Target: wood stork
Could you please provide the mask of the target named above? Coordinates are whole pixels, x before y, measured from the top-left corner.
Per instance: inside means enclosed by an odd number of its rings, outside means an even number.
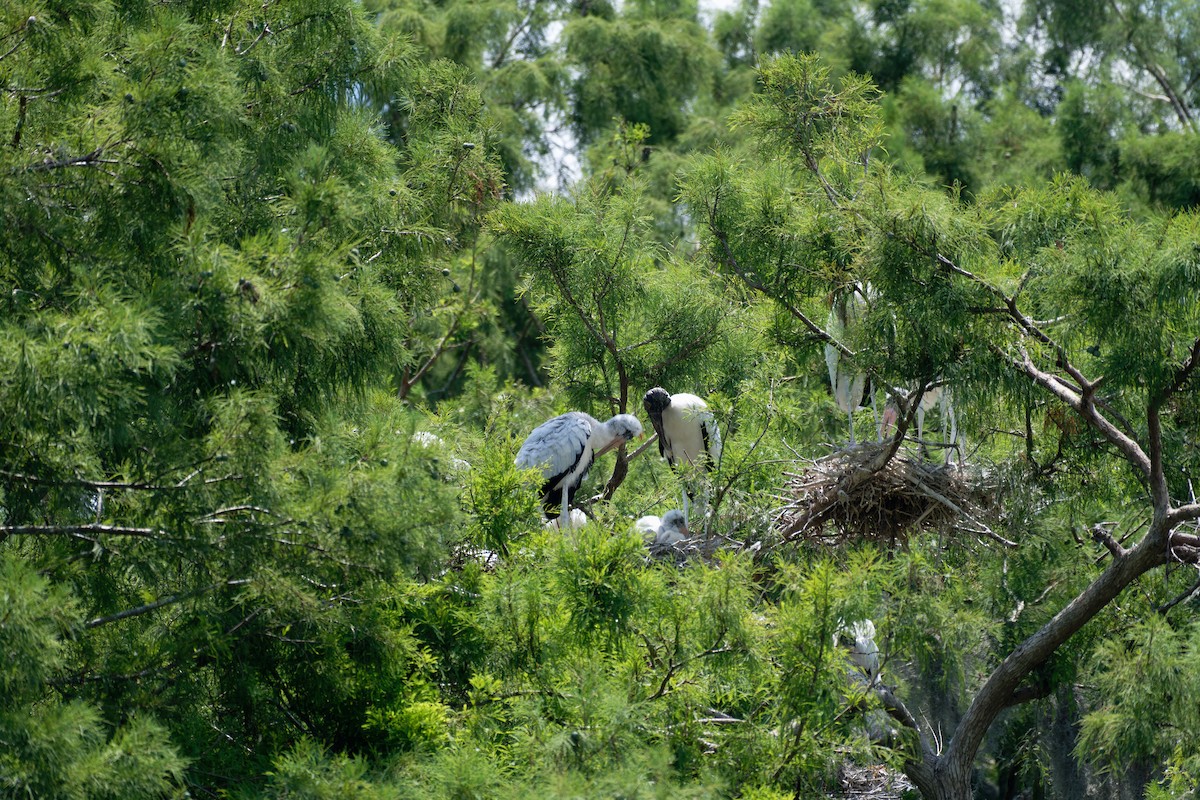
[[[705,401],[698,396],[686,393],[670,394],[660,386],[646,392],[642,403],[658,436],[660,453],[674,469],[683,470],[698,465],[710,472],[719,461],[722,447],[719,429]],[[689,500],[693,493],[685,480],[683,492],[683,514],[686,522],[689,508]]]
[[[515,463],[519,468],[539,468],[546,480],[542,488],[543,504],[549,519],[554,508],[559,507],[559,527],[565,529],[571,526],[569,505],[596,457],[643,434],[642,424],[631,414],[618,414],[603,424],[586,413],[575,411],[557,416],[537,427],[524,442],[516,456]]]
[[[943,384],[931,386],[923,393],[916,414],[918,444],[923,453],[925,449],[924,432],[925,414],[936,406],[940,409],[941,427],[945,440],[946,453],[945,458],[946,463],[950,463],[952,457],[959,445],[958,438],[957,420],[948,388]],[[880,438],[889,434],[899,417],[899,406],[894,398],[889,398],[880,421]],[[906,390],[899,390],[906,400],[911,396]]]
[[[868,686],[873,686],[878,682],[881,668],[878,647],[874,639],[876,631],[872,620],[867,619],[855,621],[849,625],[840,624],[834,635],[835,644],[846,647],[848,659],[866,679]]]
[[[870,385],[867,373],[857,369],[851,364],[843,363],[841,351],[831,343],[826,343],[824,351],[831,387],[835,401],[841,410],[846,413],[849,420],[850,444],[855,444],[854,423],[853,415],[856,410],[866,406],[868,396],[878,426],[878,415],[876,411],[874,392]],[[825,331],[838,342],[844,342],[848,331],[852,330],[867,313],[870,288],[863,288],[855,285],[850,292],[834,298]]]
[[[653,546],[658,547],[670,546],[690,538],[690,533],[684,512],[677,508],[666,513],[663,517],[651,516],[644,516],[639,518],[636,523],[636,528],[644,534],[654,534]]]

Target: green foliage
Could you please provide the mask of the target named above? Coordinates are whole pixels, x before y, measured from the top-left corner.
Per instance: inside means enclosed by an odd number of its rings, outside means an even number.
[[[22,420],[1,437],[4,562],[25,561],[51,579],[76,632],[53,675],[23,667],[37,706],[71,731],[103,761],[81,793],[157,797],[181,781],[242,780],[302,733],[339,748],[362,749],[366,703],[385,705],[398,688],[364,683],[358,669],[405,674],[402,640],[377,613],[380,581],[435,571],[458,532],[457,490],[411,438],[416,420],[384,385],[400,363],[420,355],[406,316],[427,306],[441,277],[426,261],[454,249],[480,206],[499,192],[477,99],[454,69],[414,63],[408,50],[382,37],[357,5],[332,2],[307,6],[96,4],[61,13],[6,8],[3,64],[5,149],[0,156],[0,274],[5,283],[0,416]],[[364,90],[409,97],[405,149],[394,149],[359,100]],[[63,781],[62,766],[33,760],[22,781]],[[185,779],[180,754],[194,762]]]
[[[277,759],[272,770],[267,773],[270,782],[269,789],[263,796],[286,800],[343,800],[384,798],[391,794],[388,789],[371,781],[367,773],[368,767],[364,760],[345,756],[330,757],[315,743],[307,739],[299,741],[291,751]]]
[[[706,45],[704,32],[695,19],[695,9],[659,9],[648,6],[634,9],[632,18],[608,19],[590,15],[572,21],[564,31],[567,62],[579,70],[572,91],[571,121],[582,143],[592,143],[615,117],[648,126],[652,145],[672,141],[685,129],[684,107],[706,88],[714,68],[715,52]]]
[[[1177,787],[1187,772],[1195,770],[1194,743],[1200,728],[1197,699],[1200,695],[1200,685],[1194,667],[1200,636],[1195,624],[1176,630],[1165,617],[1150,614],[1122,635],[1100,644],[1093,655],[1091,672],[1100,706],[1084,718],[1078,748],[1080,755],[1112,769],[1132,759],[1147,758],[1171,763],[1174,774],[1169,781]]]
[[[645,548],[640,537],[631,531],[615,536],[593,525],[584,527],[573,542],[564,538],[555,561],[555,578],[566,607],[570,623],[587,642],[600,633],[600,640],[610,642],[626,635],[639,611],[639,565]]]
[[[471,516],[468,540],[497,553],[507,556],[510,542],[539,525],[540,515],[539,491],[544,479],[539,470],[519,471],[513,462],[517,446],[511,437],[502,437],[497,426],[492,426],[492,432],[478,453],[467,480],[466,499]]]
[[[568,397],[585,410],[595,411],[596,398],[610,398],[609,411],[624,413],[650,387],[700,371],[705,355],[720,346],[726,334],[724,302],[702,278],[662,259],[665,254],[652,243],[638,185],[632,182],[612,192],[597,181],[582,187],[576,201],[543,196],[530,205],[502,207],[492,218],[493,229],[523,265],[528,275],[527,290],[534,308],[555,335],[551,353],[556,378]]]
[[[1087,542],[1099,520],[1132,548],[1155,513],[1148,480],[1116,438],[1064,404],[1089,375],[1093,411],[1163,462],[1168,504],[1192,497],[1200,406],[1187,362],[1200,335],[1195,172],[1200,17],[1193,2],[1031,3],[748,1],[707,21],[694,1],[318,0],[303,3],[80,1],[61,6],[15,1],[0,10],[0,790],[5,797],[785,797],[830,794],[845,760],[902,767],[927,744],[887,719],[834,638],[847,622],[874,620],[888,688],[946,741],[988,676],[1108,570],[1118,549]],[[1045,728],[1083,724],[1074,757],[1128,785],[1141,765],[1152,797],[1193,797],[1200,767],[1191,576],[1175,568],[1106,607],[1027,673],[1012,695],[1042,698],[996,720],[977,770],[1009,770],[1039,793],[1069,757]],[[784,475],[841,440],[844,418],[829,400],[821,357],[830,302],[855,284],[871,286],[869,313],[840,343],[882,390],[948,380],[983,488],[988,524],[1015,549],[969,525],[909,537],[895,550],[781,544],[775,525]],[[674,506],[679,480],[654,454],[616,457],[621,498],[569,535],[540,528],[534,484],[511,463],[520,436],[569,405],[598,415],[634,410],[651,385],[706,396],[726,437],[702,530],[730,549],[680,566],[652,561],[628,518]],[[557,132],[572,129],[585,176],[567,195],[533,197]]]
[[[4,664],[0,672],[0,691],[4,699],[0,709],[0,792],[7,796],[82,798],[158,798],[179,795],[186,763],[163,726],[144,714],[132,714],[113,730],[104,724],[98,707],[85,701],[43,697],[44,682],[60,680],[66,663],[63,641],[75,611],[67,592],[53,587],[21,560],[6,554],[0,560],[0,646]]]

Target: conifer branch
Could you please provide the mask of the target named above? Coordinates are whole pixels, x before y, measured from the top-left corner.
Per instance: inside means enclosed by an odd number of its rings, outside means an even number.
[[[142,538],[156,538],[167,534],[161,529],[117,526],[100,524],[83,524],[81,525],[24,525],[0,526],[0,533],[5,537],[12,535],[66,535],[70,536],[94,534],[104,534]]]
[[[1078,413],[1087,422],[1119,449],[1126,459],[1149,479],[1151,474],[1151,462],[1149,457],[1137,442],[1122,432],[1098,411],[1094,397],[1088,396],[1086,389],[1082,392],[1070,387],[1059,377],[1037,368],[1027,350],[1021,347],[1019,358],[1006,353],[997,346],[991,345],[992,351],[1014,368],[1024,373],[1039,386],[1048,391]]]
[[[1156,397],[1156,404],[1161,405],[1184,386],[1191,378],[1200,362],[1200,338],[1196,338],[1190,350],[1188,357],[1176,371],[1171,383]]]
[[[219,588],[244,585],[252,582],[252,579],[229,579],[190,591],[164,597],[156,601],[133,608],[127,609],[108,616],[95,618],[85,623],[83,627],[89,629],[121,620],[151,612],[160,608],[186,600]]]
[[[513,29],[492,60],[491,67],[492,71],[498,69],[504,64],[508,56],[508,53],[518,36],[528,28],[532,21],[536,9],[531,9],[521,21],[521,22],[513,27]]]
[[[661,698],[669,691],[670,682],[681,669],[693,661],[703,658],[724,653],[733,652],[733,648],[727,645],[722,645],[727,632],[723,627],[718,634],[713,645],[705,650],[687,657],[678,662],[670,662],[666,673],[663,677],[658,688],[646,701],[651,701]]]
[[[55,160],[48,157],[41,162],[14,170],[14,172],[42,172],[78,166],[93,167],[103,164],[121,164],[119,160],[103,157],[106,148],[102,146],[82,156],[66,157]],[[110,171],[108,174],[113,175]]]
[[[405,375],[401,380],[401,384],[398,395],[401,400],[407,398],[413,388],[436,363],[446,351],[452,347],[448,344],[450,339],[457,331],[465,310],[460,308],[455,313],[448,328],[424,362],[411,376]]]
[[[1200,588],[1200,576],[1196,581],[1187,589],[1165,604],[1158,606],[1156,610],[1160,613],[1164,615],[1174,607],[1196,595]]]
[[[1124,558],[1128,552],[1112,535],[1105,526],[1105,523],[1098,523],[1092,527],[1092,538],[1106,547],[1115,559]]]

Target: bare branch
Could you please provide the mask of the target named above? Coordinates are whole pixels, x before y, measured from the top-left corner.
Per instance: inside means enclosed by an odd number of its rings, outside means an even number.
[[[632,461],[638,457],[648,448],[657,441],[658,436],[657,431],[644,443],[640,446],[631,454],[627,457],[626,461]]]
[[[1167,524],[1172,529],[1182,524],[1200,519],[1200,503],[1193,503],[1172,509],[1166,516]]]
[[[29,165],[23,168],[18,168],[15,172],[41,172],[78,166],[95,167],[101,164],[120,164],[119,160],[103,158],[104,148],[100,147],[82,156],[66,157],[56,160],[48,158],[40,163]]]
[[[1043,681],[1036,684],[1022,687],[1014,691],[1006,703],[1006,707],[1012,707],[1043,698],[1050,694],[1051,687],[1049,681]]]
[[[79,486],[96,489],[111,489],[151,491],[164,491],[177,490],[184,487],[176,485],[162,485],[154,483],[137,481],[133,482],[89,480],[80,478],[50,478],[0,469],[0,477],[8,478],[25,483],[42,485],[63,486]]]

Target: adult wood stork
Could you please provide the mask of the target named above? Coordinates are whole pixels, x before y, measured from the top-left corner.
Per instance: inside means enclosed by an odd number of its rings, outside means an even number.
[[[660,547],[669,546],[691,538],[684,512],[676,508],[666,513],[663,517],[653,516],[644,516],[639,518],[636,523],[636,528],[644,534],[654,534],[653,547]]]
[[[660,386],[646,392],[642,403],[658,436],[660,454],[677,470],[685,470],[690,467],[699,466],[710,472],[720,459],[722,445],[719,430],[714,417],[704,400],[697,396],[686,393],[670,394]],[[693,493],[685,480],[683,491],[683,514],[686,521],[689,508],[689,500]]]
[[[521,468],[539,468],[546,480],[542,488],[543,504],[549,519],[554,508],[559,507],[559,527],[564,529],[571,526],[569,505],[596,457],[643,434],[642,424],[631,414],[618,414],[603,424],[586,413],[575,411],[557,416],[535,428],[520,448],[514,463]]]
[[[826,343],[824,351],[831,387],[835,401],[841,410],[846,413],[849,421],[850,444],[855,444],[853,413],[858,409],[866,406],[868,397],[878,425],[874,394],[866,373],[843,361],[841,351],[831,343]],[[855,285],[850,292],[834,298],[825,331],[838,342],[844,342],[847,332],[852,330],[867,313],[869,287],[865,289]]]
[[[950,463],[952,457],[959,446],[958,437],[957,421],[949,390],[943,383],[930,387],[922,395],[916,412],[917,440],[922,453],[925,449],[924,430],[925,414],[936,406],[940,409],[942,431],[945,438],[945,462]],[[894,398],[889,398],[880,421],[880,433],[881,437],[889,434],[899,417],[899,406]],[[899,390],[906,400],[911,396],[906,390]]]

